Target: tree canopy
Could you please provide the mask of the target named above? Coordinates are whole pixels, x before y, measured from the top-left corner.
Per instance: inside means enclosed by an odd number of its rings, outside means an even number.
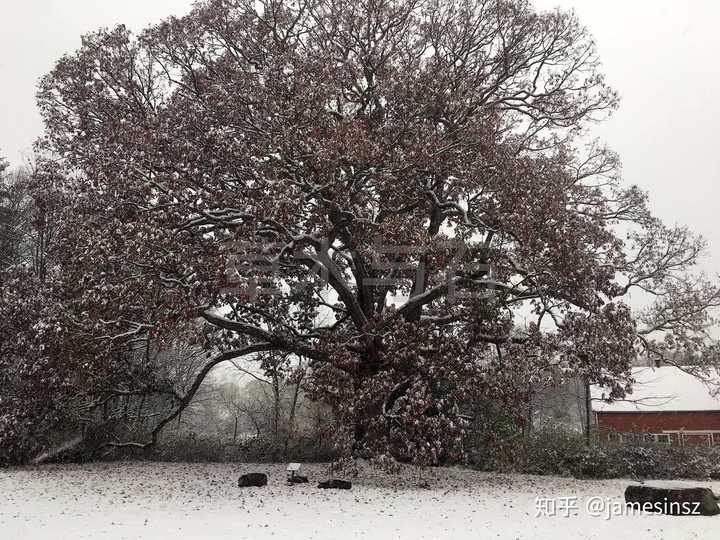
[[[18,277],[9,309],[16,338],[0,355],[20,378],[43,377],[50,395],[86,376],[96,390],[117,385],[166,385],[151,357],[127,353],[165,347],[179,340],[205,348],[208,359],[186,394],[175,395],[171,415],[183,409],[212,367],[224,361],[276,352],[308,359],[309,371],[304,383],[309,395],[334,407],[338,439],[351,453],[432,463],[462,456],[472,405],[487,399],[505,403],[510,411],[527,396],[528,388],[575,376],[611,387],[611,397],[622,397],[631,387],[629,367],[639,354],[668,359],[678,352],[709,357],[712,311],[720,300],[716,282],[692,271],[706,244],[684,228],[664,225],[649,212],[645,193],[620,179],[618,156],[588,135],[591,127],[618,107],[617,94],[605,83],[593,38],[572,12],[539,12],[526,0],[320,0],[280,1],[204,0],[185,17],[168,19],[135,36],[122,26],[85,36],[80,51],[62,58],[40,84],[38,100],[47,131],[40,147],[50,158],[52,182],[44,184],[61,203],[62,215],[49,275]],[[626,298],[636,290],[650,298],[644,311],[632,311]]]

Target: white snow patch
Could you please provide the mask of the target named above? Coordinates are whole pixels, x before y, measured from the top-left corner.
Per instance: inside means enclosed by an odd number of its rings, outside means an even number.
[[[320,491],[315,483],[328,477],[325,465],[303,465],[303,472],[311,478],[311,485],[287,486],[284,465],[117,463],[11,469],[0,472],[0,488],[4,499],[0,508],[0,537],[11,539],[212,539],[223,540],[254,539],[393,539],[397,538],[473,540],[490,538],[513,539],[616,539],[704,538],[720,524],[720,517],[674,517],[655,515],[613,517],[608,520],[588,514],[584,503],[593,496],[621,503],[628,480],[584,481],[563,478],[492,474],[459,469],[441,469],[424,472],[427,487],[420,487],[418,471],[407,469],[400,478],[365,469],[354,482],[352,491]],[[536,517],[536,498],[578,497],[579,510],[568,517]],[[238,475],[253,471],[269,473],[269,485],[263,488],[236,488]],[[681,483],[685,485],[720,487],[704,482]]]
[[[41,463],[62,453],[80,444],[83,440],[82,436],[78,436],[73,439],[66,442],[52,449],[42,453],[34,459],[33,458],[32,463],[36,465]]]

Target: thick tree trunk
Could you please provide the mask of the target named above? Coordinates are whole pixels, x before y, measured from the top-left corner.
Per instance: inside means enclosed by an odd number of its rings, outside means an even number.
[[[278,372],[274,371],[272,375],[273,403],[273,456],[276,461],[279,457],[280,443],[280,410],[281,406],[280,399],[280,384]]]

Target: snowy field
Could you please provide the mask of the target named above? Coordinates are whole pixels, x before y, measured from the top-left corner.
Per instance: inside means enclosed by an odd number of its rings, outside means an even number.
[[[9,539],[222,539],[388,539],[393,538],[430,539],[566,539],[589,538],[621,540],[709,538],[720,529],[720,517],[670,517],[658,515],[595,517],[585,507],[594,496],[610,504],[620,504],[627,481],[584,481],[561,478],[489,474],[457,469],[435,470],[420,477],[416,471],[408,470],[398,478],[365,469],[354,481],[352,491],[323,491],[312,484],[292,487],[286,485],[283,465],[121,463],[83,466],[47,466],[24,469],[0,470],[0,539]],[[271,480],[267,488],[236,488],[238,475],[252,471],[267,471]],[[537,516],[537,497],[558,500],[555,516]],[[326,478],[326,466],[315,465],[303,468],[313,482]],[[687,482],[688,485],[706,485],[720,491],[720,483]]]

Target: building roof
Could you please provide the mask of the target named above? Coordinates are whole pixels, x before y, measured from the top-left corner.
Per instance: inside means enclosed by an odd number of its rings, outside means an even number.
[[[633,392],[624,399],[608,403],[602,399],[609,393],[603,387],[591,386],[592,410],[598,412],[647,412],[720,411],[720,375],[717,370],[710,370],[709,381],[703,380],[687,372],[685,368],[680,368],[673,366],[664,366],[659,368],[646,367],[632,368],[632,374],[637,383],[633,385]]]

